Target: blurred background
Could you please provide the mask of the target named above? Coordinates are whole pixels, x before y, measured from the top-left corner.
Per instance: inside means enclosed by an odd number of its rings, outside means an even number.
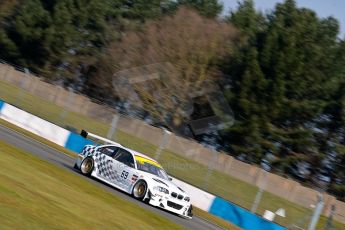
[[[285,208],[289,216],[275,221],[286,226],[301,225],[312,213],[310,205],[317,201],[314,193],[308,197],[306,190],[326,192],[340,201],[345,201],[345,56],[344,23],[321,9],[317,2],[309,7],[304,1],[267,1],[167,0],[137,1],[115,0],[63,0],[55,1],[25,0],[0,1],[0,98],[6,101],[75,132],[86,129],[118,141],[158,158],[172,175],[260,214],[269,209]],[[345,214],[338,214],[338,219],[345,219]]]

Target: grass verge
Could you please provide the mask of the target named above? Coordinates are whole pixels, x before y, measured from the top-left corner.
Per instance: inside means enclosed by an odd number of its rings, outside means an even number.
[[[21,150],[1,142],[0,143],[0,223],[1,229],[134,229],[161,229],[161,225],[168,229],[182,229],[182,227],[161,216],[160,216],[122,199],[98,187],[79,177],[51,164],[37,158]]]
[[[208,167],[195,162],[171,151],[164,150],[161,155],[159,161],[170,174],[191,184],[235,203],[249,210],[254,201],[258,188],[254,186],[218,171],[213,171],[211,175],[208,175]],[[0,98],[20,108],[63,127],[73,127],[78,130],[85,129],[91,132],[104,136],[106,135],[110,125],[96,120],[70,111],[64,113],[64,109],[50,102],[26,92],[19,88],[7,83],[0,81]],[[286,218],[276,218],[277,223],[287,226],[298,221],[311,213],[311,210],[267,192],[265,191],[257,212],[261,216],[266,209],[274,211],[283,207],[286,211]],[[128,147],[144,153],[153,157],[157,147],[141,139],[118,130],[117,131],[115,140]],[[325,217],[322,217],[318,227],[319,229],[323,229],[325,225]],[[345,229],[345,225],[336,222],[336,225]],[[204,180],[208,177],[208,181]]]

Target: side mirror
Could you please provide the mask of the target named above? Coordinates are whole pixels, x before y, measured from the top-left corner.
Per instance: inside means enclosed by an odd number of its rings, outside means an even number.
[[[88,134],[87,131],[83,130],[82,130],[80,134],[82,137],[87,138]]]
[[[172,177],[168,177],[169,181],[172,181]]]

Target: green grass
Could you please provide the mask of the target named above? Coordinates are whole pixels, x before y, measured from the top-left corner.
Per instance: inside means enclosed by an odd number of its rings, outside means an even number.
[[[191,184],[235,203],[245,208],[250,209],[259,188],[237,179],[218,171],[213,171],[209,177],[207,182],[204,181],[208,174],[208,168],[205,166],[170,151],[164,150],[161,155],[159,160],[166,169],[168,173]],[[68,112],[62,120],[61,115],[64,109],[48,101],[25,92],[14,86],[0,81],[0,98],[23,109],[40,117],[50,121],[63,127],[73,127],[78,130],[87,128],[88,131],[105,136],[109,128],[109,124],[99,122],[94,119],[72,112]],[[279,208],[285,208],[287,217],[283,218],[278,217],[276,220],[278,223],[286,226],[296,222],[311,212],[310,210],[272,194],[265,192],[258,208],[258,214],[262,215],[266,209],[274,211]],[[128,147],[144,153],[153,157],[157,147],[141,139],[118,130],[116,131],[116,141]],[[322,220],[318,226],[321,230],[325,223]],[[345,229],[345,225],[338,225]]]
[[[82,178],[67,171],[37,158],[32,155],[4,143],[0,141],[0,223],[1,229],[134,229],[161,229],[161,225],[168,229],[182,229],[182,227],[157,214],[153,213],[114,195]]]

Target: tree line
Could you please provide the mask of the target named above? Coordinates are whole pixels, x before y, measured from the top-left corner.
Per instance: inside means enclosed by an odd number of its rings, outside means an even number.
[[[323,187],[341,199],[345,198],[345,42],[339,33],[339,23],[334,17],[320,18],[313,10],[297,7],[295,0],[288,0],[277,4],[269,13],[257,11],[252,0],[241,0],[237,8],[222,14],[223,6],[218,0],[152,0],[148,1],[106,0],[25,0],[13,0],[0,2],[0,57],[13,63],[25,66],[46,77],[48,81],[72,87],[76,90],[114,106],[119,106],[126,109],[130,107],[149,120],[174,128],[182,134],[186,134],[186,128],[191,120],[201,121],[204,116],[221,120],[229,116],[228,106],[235,121],[231,124],[199,135],[192,131],[193,137],[215,145],[244,161],[257,164],[276,173],[293,177],[311,186]],[[222,99],[217,103],[213,92],[221,93]],[[194,122],[193,127],[200,123]]]

